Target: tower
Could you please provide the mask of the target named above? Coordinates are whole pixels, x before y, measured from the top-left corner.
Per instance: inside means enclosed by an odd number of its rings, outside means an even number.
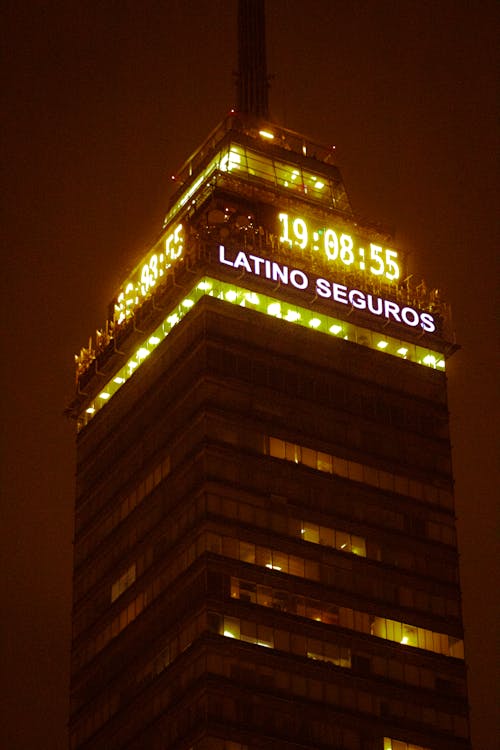
[[[446,358],[453,353],[447,309],[437,293],[406,278],[405,260],[384,230],[363,223],[354,215],[331,150],[268,120],[265,66],[254,37],[250,55],[240,54],[239,110],[230,114],[180,169],[159,239],[118,291],[105,326],[77,359],[77,392],[70,409],[79,424],[75,541],[71,735],[73,748],[183,748],[237,750],[261,748],[343,748],[351,750],[466,750],[469,745],[445,378]],[[262,35],[263,2],[240,5],[240,41],[251,18]]]

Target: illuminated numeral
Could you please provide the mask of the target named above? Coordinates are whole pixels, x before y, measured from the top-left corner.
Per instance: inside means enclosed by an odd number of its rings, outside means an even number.
[[[144,297],[148,292],[150,285],[150,271],[149,264],[144,264],[142,268],[141,275],[141,293]]]
[[[290,246],[292,243],[289,236],[289,219],[288,214],[284,213],[280,213],[278,217],[283,226],[282,227],[282,234],[279,238],[279,241],[283,243],[288,243]]]
[[[346,234],[342,234],[340,238],[340,259],[345,265],[349,265],[354,262],[353,241],[352,237]]]
[[[372,274],[376,275],[383,275],[385,270],[385,265],[381,255],[383,251],[382,247],[376,245],[372,243],[370,245],[370,259],[373,265],[371,265],[369,269]]]
[[[336,233],[333,229],[326,229],[324,235],[324,242],[325,252],[329,260],[336,260],[338,256],[339,250],[339,246],[338,237]]]
[[[176,228],[171,234],[166,237],[165,245],[166,257],[173,261],[180,257],[182,253],[183,249],[182,229],[184,229],[180,223]]]
[[[295,240],[296,244],[302,249],[306,248],[308,241],[308,233],[307,226],[304,220],[300,218],[296,218],[293,222],[293,232],[296,239]]]
[[[150,272],[150,283],[154,284],[158,277],[158,257],[155,253],[151,258],[149,262]]]
[[[400,277],[400,271],[399,266],[397,262],[397,252],[393,250],[386,249],[385,252],[386,262],[386,266],[392,270],[387,270],[385,275],[387,279],[391,281],[396,280]]]

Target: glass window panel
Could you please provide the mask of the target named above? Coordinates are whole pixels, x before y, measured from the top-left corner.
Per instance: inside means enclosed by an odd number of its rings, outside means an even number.
[[[296,444],[285,441],[285,458],[290,461],[299,462],[300,460],[300,448]]]
[[[275,168],[277,183],[291,190],[301,190],[302,186],[302,178],[299,169],[294,166],[279,162],[275,162]]]
[[[335,533],[333,529],[323,526],[319,526],[319,543],[322,545],[334,547],[335,545]]]
[[[305,655],[307,650],[306,645],[306,640],[304,636],[291,633],[291,651],[296,654]]]
[[[394,477],[392,473],[381,470],[379,472],[379,486],[383,489],[389,490],[390,491],[394,491]]]
[[[269,437],[269,451],[270,455],[275,457],[285,459],[285,441],[274,437]]]
[[[256,623],[251,621],[242,619],[240,627],[241,629],[241,640],[249,642],[255,642],[257,634],[257,628]]]
[[[288,573],[289,564],[288,559],[288,555],[281,552],[273,551],[272,554],[272,569],[287,573]]]
[[[371,631],[373,635],[383,638],[387,638],[387,626],[385,618],[375,617],[372,622],[371,627]]]
[[[261,585],[257,585],[257,603],[262,606],[271,607],[273,598],[273,589],[270,587]]]
[[[365,539],[359,536],[351,535],[351,551],[356,554],[360,556],[366,557],[366,546]]]
[[[288,632],[281,630],[275,630],[275,648],[285,651],[290,651],[290,635]]]
[[[257,545],[256,550],[255,560],[257,565],[263,566],[271,568],[272,566],[272,562],[271,549],[258,546]]]
[[[239,544],[238,540],[230,537],[222,537],[222,554],[235,559],[239,559]]]
[[[349,479],[357,481],[363,481],[363,472],[362,465],[357,462],[349,461],[348,463],[349,475]]]
[[[305,579],[320,581],[320,577],[319,564],[315,561],[309,560],[305,560]]]
[[[275,179],[274,166],[272,160],[264,157],[258,156],[252,152],[247,152],[247,158],[248,172],[249,174],[274,183]]]
[[[317,451],[313,449],[306,447],[302,447],[302,463],[307,466],[314,468],[318,467],[317,466]]]
[[[318,451],[317,456],[317,466],[318,470],[329,473],[332,473],[332,465],[333,467],[332,457],[328,454]]]
[[[274,642],[273,629],[270,627],[265,625],[259,624],[257,627],[257,641],[260,645],[264,645],[270,647],[274,647]]]
[[[339,624],[340,619],[339,608],[335,605],[323,605],[323,612],[322,616],[325,623],[332,624]]]
[[[256,584],[250,582],[244,581],[239,581],[239,599],[243,600],[248,602],[255,603],[257,599],[257,588]]]
[[[344,627],[351,629],[353,629],[353,610],[349,608],[341,607],[339,609],[339,624]]]
[[[241,541],[239,544],[239,559],[242,561],[254,564],[255,562],[255,546],[256,545]]]
[[[336,530],[335,537],[335,547],[340,550],[347,552],[349,552],[351,548],[351,541],[350,536],[347,532]]]
[[[348,472],[348,464],[347,460],[336,457],[333,457],[333,473],[343,477],[348,477],[349,473]]]
[[[406,495],[408,494],[408,478],[406,477],[395,475],[395,483],[394,487],[396,492]]]
[[[289,574],[297,576],[304,577],[304,560],[298,557],[290,555],[289,560]]]
[[[319,542],[319,526],[308,522],[303,522],[302,530],[301,531],[303,540],[306,541],[318,544]]]

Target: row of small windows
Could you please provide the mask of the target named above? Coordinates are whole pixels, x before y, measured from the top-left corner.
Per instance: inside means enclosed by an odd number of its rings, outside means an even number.
[[[334,570],[331,566],[321,565],[316,561],[284,553],[210,532],[199,535],[195,543],[179,554],[166,570],[128,603],[95,637],[89,638],[83,647],[75,656],[75,668],[80,667],[91,659],[126,628],[179,574],[193,563],[195,559],[208,550],[235,559],[272,570],[324,583],[338,583],[352,591],[352,575],[351,571]],[[366,613],[354,611],[348,608],[339,608],[338,613],[322,610],[322,615],[314,618],[332,624],[336,624],[390,640],[447,655],[463,658],[463,642],[450,636],[384,618],[375,617]],[[343,576],[346,572],[351,575],[348,582]]]
[[[391,604],[398,604],[420,609],[426,613],[431,611],[436,614],[445,612],[449,617],[458,615],[458,605],[455,600],[442,597],[435,597],[423,590],[416,591],[405,586],[398,586],[376,578],[369,579],[365,573],[357,575],[355,571],[341,563],[336,565],[332,562],[327,563],[277,550],[267,546],[259,545],[230,536],[208,532],[209,549],[217,554],[271,570],[334,586],[350,593],[357,592],[377,600],[383,600]]]
[[[137,485],[120,500],[111,513],[104,517],[100,521],[85,538],[79,539],[75,549],[75,565],[78,566],[88,555],[92,549],[96,547],[99,542],[107,536],[151,493],[170,472],[170,456],[168,455],[157,462]]]
[[[208,512],[238,520],[246,525],[256,526],[310,542],[332,547],[336,549],[394,565],[451,582],[456,583],[456,566],[444,560],[438,560],[428,555],[416,553],[408,549],[394,548],[379,544],[368,538],[322,524],[317,524],[288,515],[282,504],[278,512],[271,506],[263,507],[245,502],[242,498],[235,499],[210,493],[207,497],[207,508]],[[365,518],[366,513],[362,511],[362,505],[359,501],[350,504],[349,511],[351,515],[359,516],[359,522],[381,524],[403,531],[405,527],[403,515],[381,508],[366,508],[373,514]],[[340,496],[332,496],[332,508],[343,516],[345,502]],[[424,524],[423,533],[427,530]]]
[[[436,710],[432,705],[422,705],[413,700],[411,704],[406,700],[389,701],[385,704],[382,696],[362,690],[354,690],[346,684],[312,678],[252,662],[245,671],[245,664],[238,657],[236,672],[232,661],[228,656],[222,658],[216,654],[209,654],[203,666],[198,665],[197,672],[210,672],[246,683],[254,681],[262,687],[265,683],[288,694],[377,715],[389,714],[409,718],[440,727],[459,736],[467,736],[468,726],[465,717]],[[308,658],[313,661],[322,661],[344,669],[351,669],[355,658],[348,647],[332,642],[330,633],[328,639],[312,638],[281,628],[271,627],[247,618],[240,618],[215,612],[201,614],[178,627],[178,631],[137,674],[136,681],[139,691],[145,682],[159,675],[202,634],[207,631],[260,646]],[[80,743],[106,722],[121,707],[118,689],[111,687],[95,703],[94,707],[74,730],[73,735]],[[407,682],[414,685],[413,672],[409,670]],[[398,660],[400,668],[409,667]],[[392,750],[398,750],[400,746],[396,744]]]
[[[435,632],[422,628],[357,610],[300,596],[292,595],[288,592],[263,586],[259,588],[251,582],[243,582],[243,590],[238,579],[232,579],[232,596],[264,606],[287,612],[330,625],[337,625],[356,632],[361,632],[403,644],[458,658],[463,658],[463,641],[455,637]],[[259,590],[259,599],[256,598]]]
[[[430,748],[419,745],[398,740],[392,739],[386,737],[384,740],[384,750],[430,750]]]
[[[164,227],[172,220],[180,209],[187,203],[216,171],[226,174],[243,175],[247,178],[270,184],[292,193],[296,193],[340,210],[350,211],[349,202],[342,183],[325,176],[319,176],[303,169],[300,165],[280,161],[234,143],[221,150],[211,161],[196,180],[175,203],[165,218]]]
[[[346,459],[303,446],[275,437],[269,437],[269,454],[274,457],[308,466],[317,470],[342,477],[427,502],[438,504],[449,509],[453,508],[453,497],[451,491],[421,481],[354,461]],[[451,541],[439,540],[449,544],[454,544],[451,532],[449,536]]]

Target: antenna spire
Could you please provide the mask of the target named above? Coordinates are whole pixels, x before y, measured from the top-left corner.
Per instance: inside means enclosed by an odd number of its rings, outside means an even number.
[[[264,0],[239,0],[238,9],[238,72],[237,83],[239,112],[268,119],[269,115],[268,100],[268,80],[266,64],[265,27],[265,13]]]

